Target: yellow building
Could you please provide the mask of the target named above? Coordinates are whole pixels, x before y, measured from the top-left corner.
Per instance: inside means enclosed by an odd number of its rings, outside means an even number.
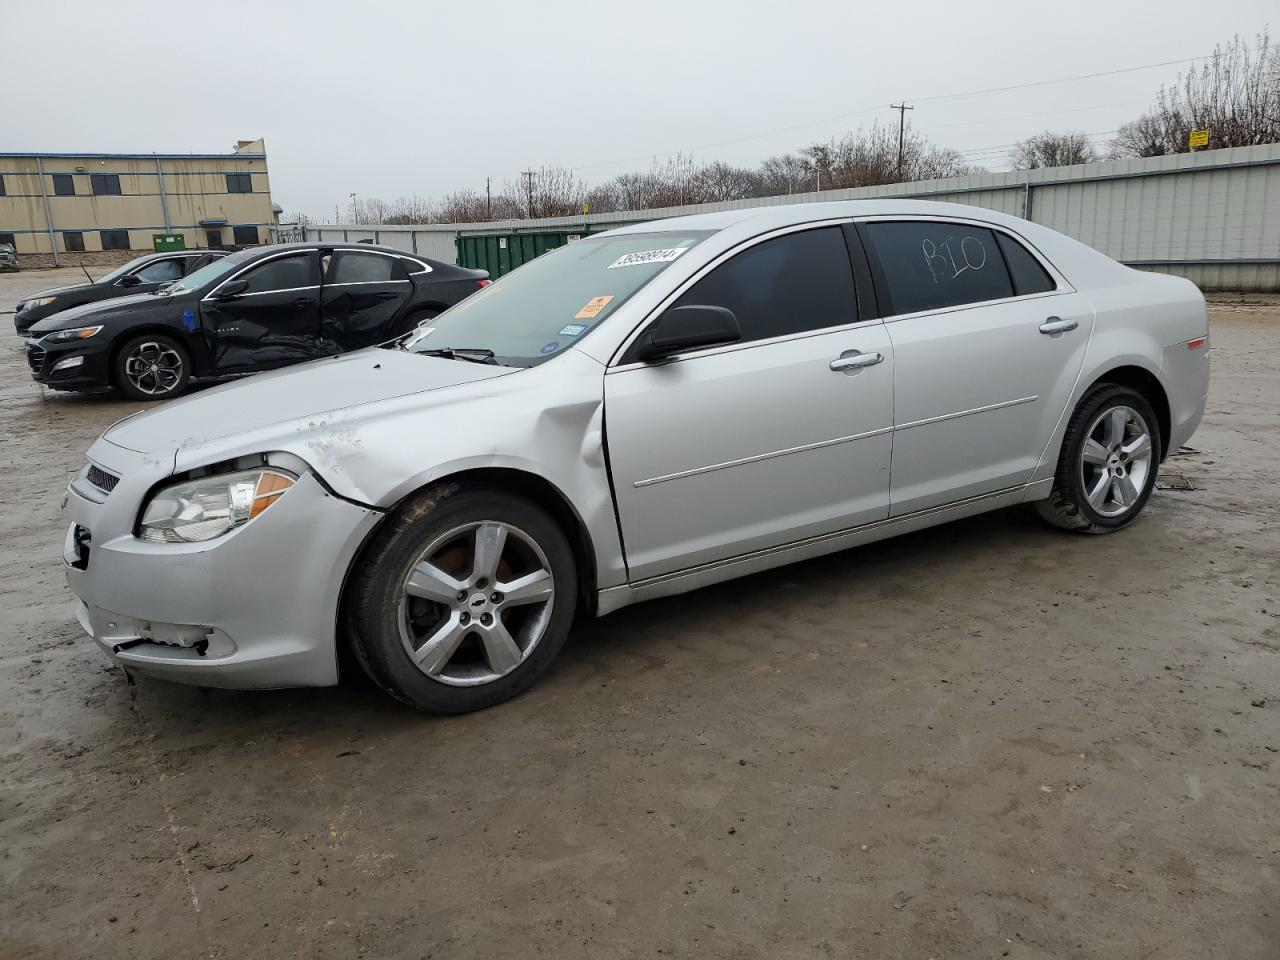
[[[187,249],[268,243],[274,219],[264,140],[240,141],[232,154],[138,154],[0,153],[0,243],[13,242],[23,267],[118,263],[154,249],[156,234],[181,234]]]

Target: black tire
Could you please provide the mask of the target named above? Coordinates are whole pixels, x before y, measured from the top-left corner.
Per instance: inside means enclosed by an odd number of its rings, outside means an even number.
[[[412,311],[401,321],[400,328],[396,335],[401,336],[410,333],[423,323],[438,316],[442,311],[435,308],[426,308]]]
[[[1036,505],[1039,513],[1049,523],[1072,532],[1098,534],[1114,532],[1132,523],[1142,511],[1154,488],[1162,449],[1159,422],[1146,396],[1129,387],[1104,383],[1093,388],[1081,399],[1067,426],[1050,497]],[[1085,464],[1085,446],[1092,434],[1106,429],[1101,418],[1126,408],[1140,418],[1149,438],[1151,451],[1148,465],[1140,486],[1129,483],[1138,494],[1122,507],[1114,506],[1109,510],[1100,510],[1090,501],[1086,473],[1100,486],[1104,486],[1103,469],[1118,470],[1120,478],[1125,475],[1127,461],[1120,462],[1118,452],[1112,459],[1117,461],[1113,468]],[[1110,493],[1103,493],[1104,500],[1110,497]]]
[[[526,499],[491,487],[442,484],[423,490],[390,517],[365,550],[350,578],[345,606],[345,623],[353,654],[374,682],[392,697],[416,709],[437,714],[459,714],[494,706],[523,692],[547,668],[563,646],[574,617],[578,588],[575,558],[565,534],[546,511]],[[453,606],[406,595],[409,577],[432,544],[469,525],[502,526],[510,531],[495,563],[520,559],[512,553],[531,549],[521,537],[528,538],[543,555],[534,559],[536,567],[545,564],[553,582],[551,599],[545,612],[540,604],[494,610],[488,623],[502,622],[520,649],[519,626],[513,628],[510,616],[529,616],[542,625],[540,634],[521,652],[522,660],[503,674],[494,664],[478,618],[471,621],[471,628],[459,627],[465,636],[434,677],[411,659],[410,646],[421,652],[427,648],[426,638],[452,617],[466,617],[475,600],[501,584],[470,579]],[[463,566],[474,574],[481,564],[475,553]],[[470,671],[478,675],[495,674],[490,680],[457,679]],[[419,620],[430,622],[421,636],[413,635]],[[463,544],[471,534],[463,533],[449,544]],[[437,557],[461,547],[446,547]]]
[[[185,390],[190,377],[191,365],[190,355],[184,346],[172,337],[164,334],[144,334],[129,339],[116,351],[112,364],[112,383],[132,400],[157,401],[170,399],[179,395]],[[148,345],[157,348],[149,353],[158,359],[165,361],[169,374],[159,372],[153,375],[138,376],[136,364],[148,354]]]

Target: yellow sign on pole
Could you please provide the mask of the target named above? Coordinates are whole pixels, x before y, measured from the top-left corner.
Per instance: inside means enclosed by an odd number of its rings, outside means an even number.
[[[1189,133],[1188,142],[1190,149],[1208,146],[1210,131],[1206,129],[1194,130]]]

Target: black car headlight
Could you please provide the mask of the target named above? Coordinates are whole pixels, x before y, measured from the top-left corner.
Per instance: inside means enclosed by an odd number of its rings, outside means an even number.
[[[98,325],[61,330],[45,335],[43,339],[50,343],[63,343],[91,338],[102,330],[104,326]]]
[[[154,492],[145,505],[139,525],[139,536],[143,541],[175,543],[210,541],[253,520],[281,498],[296,482],[296,475],[277,468],[263,467],[173,483]]]
[[[17,311],[21,312],[25,310],[41,306],[47,305],[53,302],[55,298],[54,296],[47,296],[28,300],[18,304]]]

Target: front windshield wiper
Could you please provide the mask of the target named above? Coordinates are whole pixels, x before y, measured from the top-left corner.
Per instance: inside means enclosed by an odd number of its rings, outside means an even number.
[[[499,365],[494,352],[486,348],[472,348],[458,347],[456,348],[443,348],[427,350],[413,351],[423,355],[440,357],[451,360],[455,359],[484,364]]]

